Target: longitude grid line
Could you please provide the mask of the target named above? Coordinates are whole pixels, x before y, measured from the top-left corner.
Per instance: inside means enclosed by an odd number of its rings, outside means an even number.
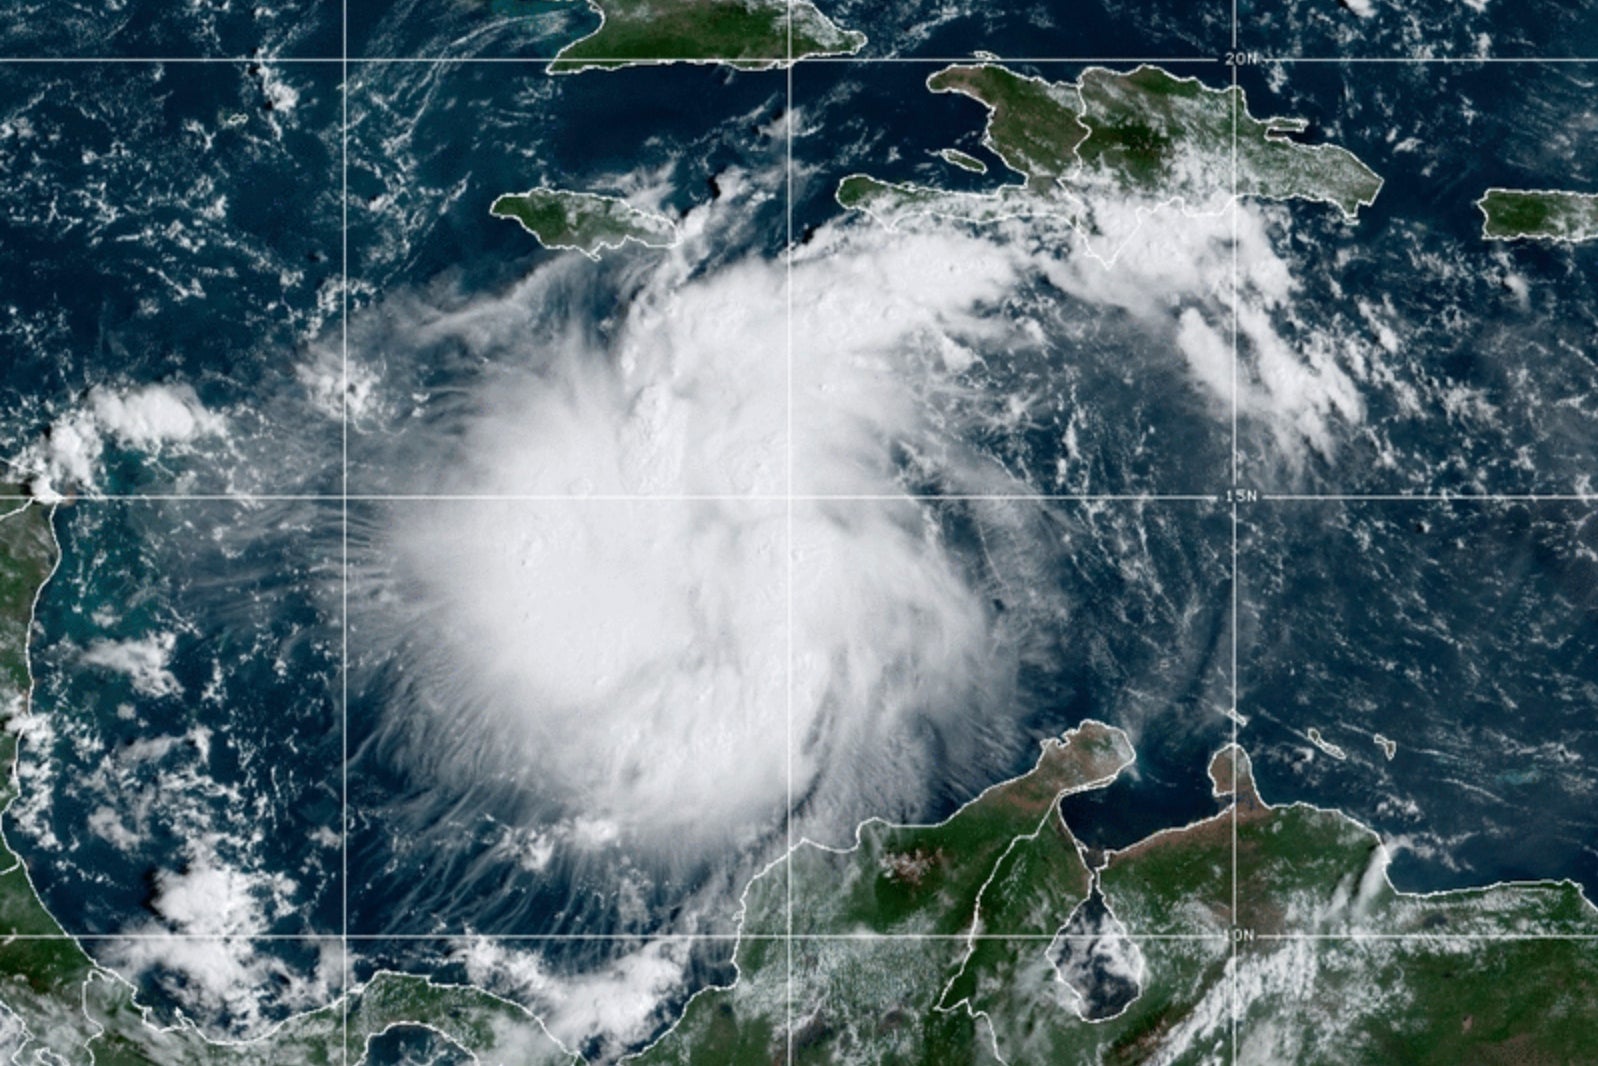
[[[340,465],[341,525],[340,710],[341,754],[340,799],[340,888],[341,896],[340,933],[342,986],[341,991],[341,1064],[349,1066],[350,1002],[352,971],[349,932],[349,793],[348,786],[349,758],[349,415],[349,101],[350,85],[348,0],[341,0],[341,329],[341,461]]]
[[[1235,931],[1239,923],[1238,898],[1238,820],[1240,801],[1238,727],[1238,667],[1239,561],[1238,544],[1239,505],[1238,495],[1239,471],[1238,397],[1240,360],[1238,342],[1240,288],[1239,281],[1239,232],[1238,127],[1241,93],[1238,83],[1238,67],[1235,60],[1231,66],[1231,245],[1232,267],[1231,316],[1232,380],[1230,411],[1231,425],[1231,578],[1230,582],[1231,608],[1230,642],[1231,676],[1230,723],[1231,743],[1231,921]],[[1238,1055],[1239,942],[1235,935],[1231,939],[1230,1021],[1229,1029],[1231,1062],[1236,1066]],[[1237,0],[1232,0],[1232,44],[1235,52],[1238,42]]]
[[[794,673],[794,365],[793,324],[794,207],[794,139],[796,135],[793,32],[795,13],[794,0],[787,0],[785,90],[786,118],[785,169],[785,387],[786,391],[785,548],[786,586],[785,649],[785,772],[786,786],[785,823],[787,861],[785,865],[785,960],[786,968],[785,1023],[785,1063],[793,1066],[795,1055],[794,1016],[793,900],[794,874],[794,738],[793,727]]]
[[[350,500],[455,499],[447,496],[355,496],[348,492],[348,357],[349,269],[348,236],[349,69],[351,64],[400,64],[549,63],[549,58],[443,57],[353,57],[348,54],[348,1],[343,0],[340,57],[0,57],[0,64],[244,64],[340,65],[341,78],[341,490],[337,495],[149,494],[108,494],[78,498],[77,503],[136,501],[187,502],[251,502],[337,498],[341,505],[341,745],[341,918],[339,934],[256,935],[253,940],[340,941],[344,974],[342,1062],[347,1063],[351,940],[569,940],[638,939],[630,935],[575,934],[483,935],[471,934],[351,935],[348,925],[348,512]],[[792,846],[792,509],[792,433],[793,103],[792,0],[788,0],[786,87],[789,126],[787,148],[787,251],[788,492],[782,497],[788,505],[788,746],[789,850]],[[1266,494],[1259,499],[1272,502],[1339,501],[1475,503],[1479,502],[1595,502],[1593,495],[1547,493],[1417,494]],[[1262,56],[1260,63],[1393,64],[1553,64],[1598,62],[1598,57],[1452,57]],[[1445,934],[1427,933],[1260,934],[1263,940],[1367,940],[1594,941],[1596,934],[1518,933]],[[1232,499],[1232,715],[1233,807],[1232,872],[1233,920],[1237,918],[1237,805],[1238,509],[1235,493]],[[1233,213],[1232,402],[1232,483],[1238,485],[1238,243],[1237,109],[1234,96],[1232,150]],[[1166,62],[1217,63],[1217,57],[1000,57],[1002,63]],[[1016,499],[1164,502],[1214,499],[1203,495],[1135,494],[1061,496],[1040,494]],[[971,61],[973,57],[805,57],[805,63],[946,63]],[[785,940],[788,950],[788,1063],[793,1061],[792,877],[789,871],[786,934],[765,938]],[[70,939],[206,940],[222,938],[180,934],[131,935],[74,933]],[[1232,1062],[1237,1062],[1237,938],[1229,936],[1234,962],[1232,981]],[[738,941],[744,934],[658,934],[653,939]],[[1143,940],[1214,940],[1217,934],[1139,934]],[[927,939],[919,933],[854,937],[815,936],[819,939]],[[1233,0],[1232,45],[1238,42],[1237,2]],[[15,939],[60,939],[60,934],[18,935]],[[1239,70],[1232,64],[1231,82],[1236,89]],[[0,499],[33,499],[29,496],[5,496]]]

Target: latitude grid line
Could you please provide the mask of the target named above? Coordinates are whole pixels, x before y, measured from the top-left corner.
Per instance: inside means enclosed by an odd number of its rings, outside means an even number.
[[[1081,504],[1210,504],[1230,507],[1228,493],[1081,493],[945,494],[907,492],[874,494],[780,493],[723,494],[371,494],[159,493],[101,494],[69,497],[64,503],[74,507],[120,504],[231,504],[241,507],[274,503],[507,504],[665,504],[702,503],[767,504],[792,502],[881,503],[995,502]],[[1486,505],[1515,503],[1529,505],[1598,505],[1598,493],[1348,493],[1300,494],[1259,491],[1255,503],[1406,503],[1436,505]],[[0,504],[36,502],[36,497],[23,494],[0,494]]]
[[[850,936],[794,935],[791,866],[788,881],[788,930],[782,934],[653,934],[648,936],[572,934],[352,934],[349,929],[348,830],[348,700],[349,502],[492,501],[608,502],[608,497],[562,496],[545,497],[357,494],[349,492],[349,101],[351,64],[548,64],[554,57],[359,57],[349,55],[348,2],[343,0],[340,57],[0,57],[0,65],[87,64],[246,64],[340,65],[341,78],[341,491],[335,494],[104,494],[77,498],[76,503],[145,502],[260,502],[302,500],[341,502],[341,721],[344,733],[341,790],[342,925],[338,934],[198,935],[43,934],[14,939],[135,940],[337,940],[342,944],[344,1061],[348,1062],[350,942],[415,940],[536,941],[615,939],[642,942],[653,940],[782,940],[788,943],[789,1064],[793,1063],[793,940],[862,940],[943,939],[922,934]],[[788,814],[790,851],[792,847],[793,746],[792,725],[792,504],[799,500],[935,500],[988,499],[1076,502],[1223,502],[1217,495],[1160,493],[1024,494],[983,497],[906,494],[875,496],[808,496],[792,492],[793,339],[792,335],[794,72],[799,64],[939,64],[980,61],[1047,64],[1132,63],[1219,64],[1218,57],[997,57],[794,57],[792,50],[792,0],[788,0],[787,111],[787,338],[789,422],[787,492],[779,496],[645,496],[620,498],[650,502],[699,499],[786,501],[789,509]],[[1260,502],[1594,503],[1598,495],[1551,493],[1260,493]],[[1400,941],[1442,942],[1460,939],[1513,942],[1533,940],[1598,941],[1598,934],[1550,933],[1461,934],[1369,933],[1258,934],[1255,940]],[[1595,57],[1436,57],[1260,56],[1256,63],[1393,64],[1581,64],[1598,62]],[[1238,341],[1238,115],[1234,103],[1232,156],[1233,268],[1232,309],[1233,389],[1231,399],[1232,489],[1239,488],[1238,388],[1240,356]],[[1231,733],[1234,746],[1238,737],[1239,500],[1229,491],[1232,533]],[[1232,1062],[1237,1062],[1237,939],[1226,932],[1185,934],[1128,933],[1132,940],[1229,941],[1232,949]],[[1232,807],[1232,918],[1237,921],[1237,806],[1235,792]],[[1057,936],[979,936],[975,939],[1054,941]],[[1232,46],[1238,47],[1237,0],[1232,0]],[[1238,68],[1231,69],[1231,86],[1238,86]],[[1238,752],[1232,752],[1235,789]],[[950,938],[971,939],[971,934],[950,934]],[[4,494],[2,500],[32,499]]]
[[[948,56],[799,56],[790,61],[781,56],[767,58],[721,57],[686,60],[676,57],[644,58],[634,56],[584,59],[584,63],[641,66],[737,66],[755,62],[772,64],[763,68],[740,68],[744,74],[771,74],[776,68],[803,65],[937,65],[983,63],[1016,64],[1070,64],[1125,63],[1220,65],[1225,59],[1214,55],[1143,56],[1129,55],[1036,56],[995,54],[991,59],[972,55]],[[85,56],[61,55],[57,56],[0,56],[0,66],[87,65],[226,65],[359,66],[366,65],[550,65],[555,56],[429,56],[407,57],[369,56]],[[1598,63],[1598,54],[1573,56],[1269,55],[1261,53],[1247,65],[1266,66],[1281,64],[1420,65],[1578,65]]]
[[[67,932],[63,933],[6,933],[6,941],[48,942],[65,940],[99,942],[227,942],[234,941],[306,943],[321,942],[479,942],[490,941],[541,943],[600,942],[611,941],[636,943],[661,942],[810,941],[881,942],[938,941],[1051,942],[1062,939],[1092,941],[1101,939],[1098,934],[951,933],[794,933],[619,933],[348,933],[178,933],[174,932],[124,933]],[[1287,942],[1323,942],[1406,941],[1436,942],[1467,941],[1503,942],[1544,941],[1598,942],[1598,933],[1541,932],[1467,932],[1385,933],[1365,930],[1328,933],[1292,932],[1256,934],[1254,939]],[[1233,937],[1227,931],[1163,933],[1129,930],[1127,939],[1152,942],[1230,942]]]
[[[767,504],[794,502],[873,503],[959,503],[966,502],[1094,504],[1208,504],[1230,507],[1227,493],[1074,493],[956,494],[912,493],[855,494],[653,494],[531,495],[503,494],[268,494],[246,493],[104,494],[72,497],[65,503],[77,507],[119,504],[230,504],[240,507],[275,503],[502,504],[548,504],[569,505],[718,503]],[[1254,503],[1349,503],[1445,505],[1598,505],[1598,493],[1345,493],[1301,494],[1260,492]],[[23,494],[0,494],[0,505],[34,502],[36,497]]]
[[[73,495],[62,502],[75,506],[118,503],[229,503],[240,505],[289,502],[448,503],[668,503],[697,502],[768,503],[792,501],[817,502],[933,502],[942,501],[1025,502],[1230,503],[1225,493],[1110,492],[1104,493],[791,493],[617,494],[336,493],[121,493]],[[1404,502],[1450,504],[1510,502],[1529,503],[1598,503],[1598,493],[1462,493],[1440,492],[1400,493],[1277,493],[1261,491],[1258,499],[1265,502]],[[0,493],[0,502],[30,503],[38,498],[24,493]]]

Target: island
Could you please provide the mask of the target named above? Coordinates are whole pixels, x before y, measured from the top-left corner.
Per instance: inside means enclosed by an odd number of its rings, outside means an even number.
[[[988,170],[987,164],[980,159],[969,154],[954,148],[944,148],[937,153],[946,162],[961,169],[978,174],[985,174]]]
[[[602,20],[598,30],[559,51],[549,68],[555,74],[666,63],[725,63],[740,69],[759,70],[782,66],[805,57],[855,54],[866,44],[866,35],[842,29],[807,0],[601,0],[588,0]]]
[[[1249,113],[1242,89],[1208,87],[1196,78],[1178,78],[1158,66],[1144,65],[1125,73],[1091,66],[1074,82],[1052,82],[991,63],[952,65],[931,74],[926,83],[930,91],[968,96],[988,110],[983,143],[1022,179],[982,195],[886,181],[860,173],[843,178],[836,197],[842,206],[867,212],[891,227],[914,215],[939,215],[978,223],[1013,217],[1058,218],[1092,238],[1119,239],[1152,211],[1171,204],[1191,213],[1219,213],[1237,196],[1327,203],[1351,221],[1376,198],[1383,180],[1354,154],[1336,145],[1300,143],[1309,126],[1301,119],[1256,117]]]
[[[554,250],[575,250],[592,259],[598,259],[602,250],[622,248],[629,240],[651,248],[666,248],[674,244],[679,236],[675,224],[665,217],[631,207],[624,200],[596,194],[543,187],[520,193],[501,195],[490,206],[490,215],[516,221],[545,247]]]
[[[1475,203],[1484,216],[1483,238],[1502,241],[1522,239],[1575,243],[1598,239],[1598,194],[1553,190],[1520,190],[1490,187]]]

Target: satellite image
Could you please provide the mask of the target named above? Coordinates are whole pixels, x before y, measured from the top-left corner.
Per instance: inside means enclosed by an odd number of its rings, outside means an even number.
[[[1598,1064],[1598,6],[1566,0],[998,0],[8,0],[0,26],[0,1061],[35,1066],[989,1066]]]

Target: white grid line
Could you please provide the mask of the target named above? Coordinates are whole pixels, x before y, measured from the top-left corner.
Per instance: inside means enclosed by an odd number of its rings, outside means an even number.
[[[1144,63],[1173,64],[1218,64],[1222,59],[1212,55],[1159,55],[1005,56],[993,61],[972,55],[955,56],[802,56],[790,61],[781,56],[685,59],[678,57],[627,57],[582,59],[585,65],[621,64],[630,67],[690,66],[743,68],[742,73],[761,74],[805,64],[850,65],[941,65],[986,62],[1020,64]],[[31,57],[0,57],[0,65],[98,64],[109,65],[161,64],[178,65],[261,65],[342,66],[347,60],[343,57],[277,57],[91,56]],[[555,56],[495,56],[373,57],[348,56],[349,65],[529,65],[548,66],[556,62]],[[762,68],[746,67],[752,63],[771,64]]]
[[[1449,65],[1582,64],[1598,63],[1598,56],[1386,56],[1262,56],[1257,60],[1261,64],[1344,64],[1367,65]]]
[[[794,601],[795,579],[794,546],[794,410],[793,276],[794,260],[794,142],[797,126],[795,106],[793,33],[795,12],[794,0],[787,0],[785,90],[786,115],[785,176],[785,406],[785,545],[786,601],[785,630],[785,778],[786,790],[785,825],[787,853],[790,857],[795,850],[794,821]],[[786,970],[785,1021],[785,1057],[787,1066],[793,1066],[795,1055],[794,1010],[794,879],[793,862],[785,862],[785,962]]]
[[[267,933],[64,933],[6,934],[5,942],[191,942],[202,943],[267,942],[288,943],[470,943],[493,942],[518,943],[593,943],[612,942],[638,944],[657,942],[709,943],[768,942],[938,942],[967,943],[971,941],[1050,943],[1059,940],[1095,942],[1103,938],[1098,934],[870,933],[672,933],[604,934],[561,933],[527,934],[448,933]],[[1253,942],[1399,942],[1432,943],[1477,942],[1509,943],[1532,942],[1598,943],[1598,933],[1542,932],[1431,932],[1385,933],[1372,931],[1255,933]],[[1225,931],[1177,933],[1150,933],[1128,930],[1127,938],[1138,942],[1225,943],[1236,946],[1236,938]]]
[[[540,503],[555,504],[734,503],[841,502],[1035,502],[1130,503],[1217,503],[1220,498],[1211,494],[948,494],[907,492],[874,494],[780,493],[722,494],[411,494],[245,495],[130,494],[76,497],[74,505],[126,503],[232,503],[237,505],[296,502],[409,504],[414,503]],[[2,502],[26,502],[30,496],[0,496]]]
[[[1232,384],[1230,402],[1231,460],[1230,524],[1231,528],[1230,649],[1231,819],[1231,921],[1234,928],[1239,926],[1238,893],[1238,815],[1242,795],[1239,777],[1238,675],[1239,561],[1239,409],[1240,359],[1238,342],[1240,290],[1239,277],[1239,220],[1238,127],[1241,91],[1238,84],[1238,65],[1231,65],[1231,238],[1232,280],[1230,338],[1232,353]],[[1229,1026],[1231,1061],[1236,1066],[1238,1050],[1239,964],[1240,940],[1233,936],[1230,949]],[[1232,41],[1235,50],[1238,37],[1237,0],[1232,1]]]
[[[230,503],[238,505],[277,503],[367,503],[390,504],[423,503],[679,503],[702,502],[734,503],[839,502],[897,502],[1150,503],[1190,503],[1229,504],[1228,494],[1166,493],[925,493],[908,492],[871,494],[817,493],[687,494],[431,494],[331,493],[313,494],[197,493],[97,494],[71,497],[71,505],[127,503]],[[1261,492],[1256,503],[1380,503],[1469,504],[1521,503],[1538,504],[1598,504],[1598,494],[1582,493],[1367,493],[1281,494]],[[0,494],[0,504],[26,502],[35,498],[24,494]]]
[[[785,494],[773,495],[556,496],[550,495],[357,494],[349,492],[349,73],[352,64],[548,64],[553,57],[358,57],[349,55],[348,1],[343,2],[340,57],[0,57],[0,65],[97,64],[248,64],[339,65],[341,72],[341,213],[341,480],[338,494],[110,494],[80,497],[76,503],[145,502],[332,502],[341,504],[341,709],[343,757],[341,772],[341,916],[338,934],[205,935],[201,934],[48,934],[12,936],[16,940],[339,941],[344,949],[344,1062],[348,1061],[350,942],[447,941],[698,941],[783,940],[788,946],[787,1062],[793,1063],[793,941],[960,940],[1055,941],[1058,935],[924,934],[795,934],[791,871],[787,886],[786,931],[780,934],[352,934],[349,927],[348,824],[349,505],[353,502],[785,502],[787,509],[787,781],[789,850],[793,848],[793,508],[795,501],[928,502],[990,501],[1120,503],[1230,502],[1232,529],[1231,634],[1232,836],[1232,921],[1238,922],[1238,764],[1239,522],[1239,372],[1238,117],[1235,97],[1232,118],[1233,260],[1231,443],[1232,492],[1225,496],[1165,493],[942,495],[932,494],[806,495],[793,492],[793,364],[792,299],[794,194],[794,71],[799,63],[850,64],[949,64],[975,61],[975,57],[794,57],[792,45],[792,4],[789,0],[785,71],[787,108],[786,197],[788,450]],[[1558,493],[1260,493],[1259,502],[1594,503],[1598,495]],[[1598,933],[1394,933],[1257,933],[1258,941],[1524,942],[1543,941],[1598,942]],[[1598,57],[1261,56],[1259,63],[1354,64],[1573,64],[1598,62]],[[1237,1061],[1239,939],[1226,933],[1130,934],[1135,941],[1228,941],[1232,957],[1231,1059]],[[1051,56],[1002,58],[999,62],[1036,64],[1123,63],[1212,64],[1222,61],[1213,56]],[[1240,42],[1237,2],[1232,0],[1232,49]],[[0,500],[26,500],[28,496],[0,494]],[[1238,87],[1238,68],[1231,67],[1231,86]]]
[[[340,1056],[342,1066],[349,1066],[350,1042],[350,991],[353,977],[349,933],[349,601],[349,510],[349,437],[350,433],[349,388],[349,205],[350,73],[348,0],[341,0],[341,282],[340,305],[341,333],[340,425],[341,435],[341,520],[340,715],[341,734],[340,811],[341,909],[340,913],[342,1042]]]
[[[1342,494],[1338,493],[1316,494],[1282,494],[1261,492],[1260,501],[1276,503],[1307,502],[1397,502],[1452,503],[1476,502],[1497,503],[1598,503],[1598,495],[1578,493],[1517,494],[1513,493],[1483,494],[1408,494],[1398,493]]]
[[[789,63],[780,56],[765,58],[709,58],[686,60],[679,57],[626,57],[583,59],[588,64],[624,64],[630,66],[734,66],[756,62],[771,63],[771,68],[743,70],[750,74],[771,73],[775,68],[808,65],[940,65],[986,62],[1009,64],[1097,64],[1120,63],[1179,64],[1220,64],[1225,58],[1212,55],[1095,55],[1001,56],[991,59],[968,55],[951,56],[801,56]],[[250,64],[311,66],[374,65],[551,65],[556,56],[347,56],[309,57],[299,56],[0,56],[0,66],[87,65],[246,65]],[[1258,64],[1445,65],[1577,65],[1598,63],[1598,56],[1368,56],[1260,55],[1253,61]]]

